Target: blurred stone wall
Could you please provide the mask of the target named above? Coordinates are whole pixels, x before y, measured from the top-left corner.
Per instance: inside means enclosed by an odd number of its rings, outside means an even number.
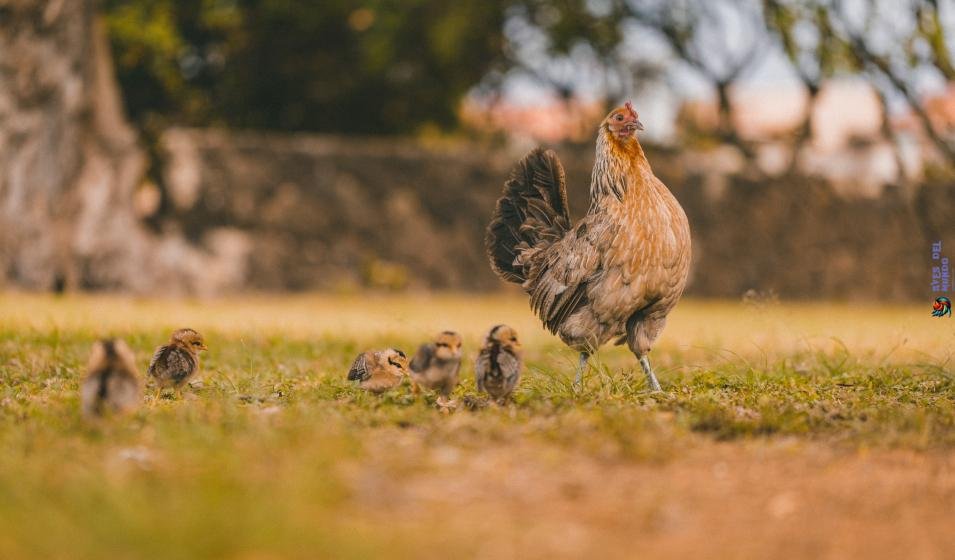
[[[167,199],[164,221],[225,266],[234,286],[261,290],[378,288],[495,289],[503,285],[490,272],[483,251],[483,231],[510,166],[520,155],[465,147],[425,149],[406,140],[357,139],[176,129],[167,132],[162,143],[166,156],[164,182]],[[654,150],[649,153],[656,172],[680,199],[688,214],[694,238],[694,258],[689,294],[737,298],[751,290],[787,298],[830,298],[861,300],[923,299],[929,296],[930,242],[942,238],[955,256],[954,186],[944,183],[913,189],[888,188],[858,196],[839,194],[822,179],[788,176],[774,179],[701,171],[721,168],[705,154],[683,154]],[[591,147],[558,148],[567,170],[572,210],[577,217],[585,210],[593,156]]]

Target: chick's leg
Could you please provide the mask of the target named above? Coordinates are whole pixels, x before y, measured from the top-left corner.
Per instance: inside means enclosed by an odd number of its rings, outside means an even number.
[[[579,360],[574,383],[574,387],[580,388],[582,383],[583,371],[587,366],[590,354],[586,352],[581,352],[579,356]]]
[[[639,360],[643,370],[647,378],[647,382],[652,391],[657,392],[661,391],[660,385],[650,365],[648,356],[645,354],[639,357]]]

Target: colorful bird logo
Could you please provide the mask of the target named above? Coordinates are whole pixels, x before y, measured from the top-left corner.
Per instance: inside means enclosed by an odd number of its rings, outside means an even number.
[[[951,316],[952,312],[952,305],[951,300],[947,297],[941,296],[936,298],[933,307],[932,316],[937,317]]]

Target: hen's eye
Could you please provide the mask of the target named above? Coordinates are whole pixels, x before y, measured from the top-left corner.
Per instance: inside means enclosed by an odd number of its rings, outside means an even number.
[[[202,344],[198,341],[194,341],[193,340],[192,345],[196,346],[200,346]]]
[[[623,116],[618,114],[616,117],[617,122],[618,121],[622,121],[623,120]]]

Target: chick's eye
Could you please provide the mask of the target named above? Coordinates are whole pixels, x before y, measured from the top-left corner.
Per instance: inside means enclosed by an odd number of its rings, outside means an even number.
[[[198,341],[194,341],[193,340],[192,345],[196,346],[200,346],[202,344]]]
[[[517,338],[515,337],[511,337],[510,341],[513,342],[517,342]]]

